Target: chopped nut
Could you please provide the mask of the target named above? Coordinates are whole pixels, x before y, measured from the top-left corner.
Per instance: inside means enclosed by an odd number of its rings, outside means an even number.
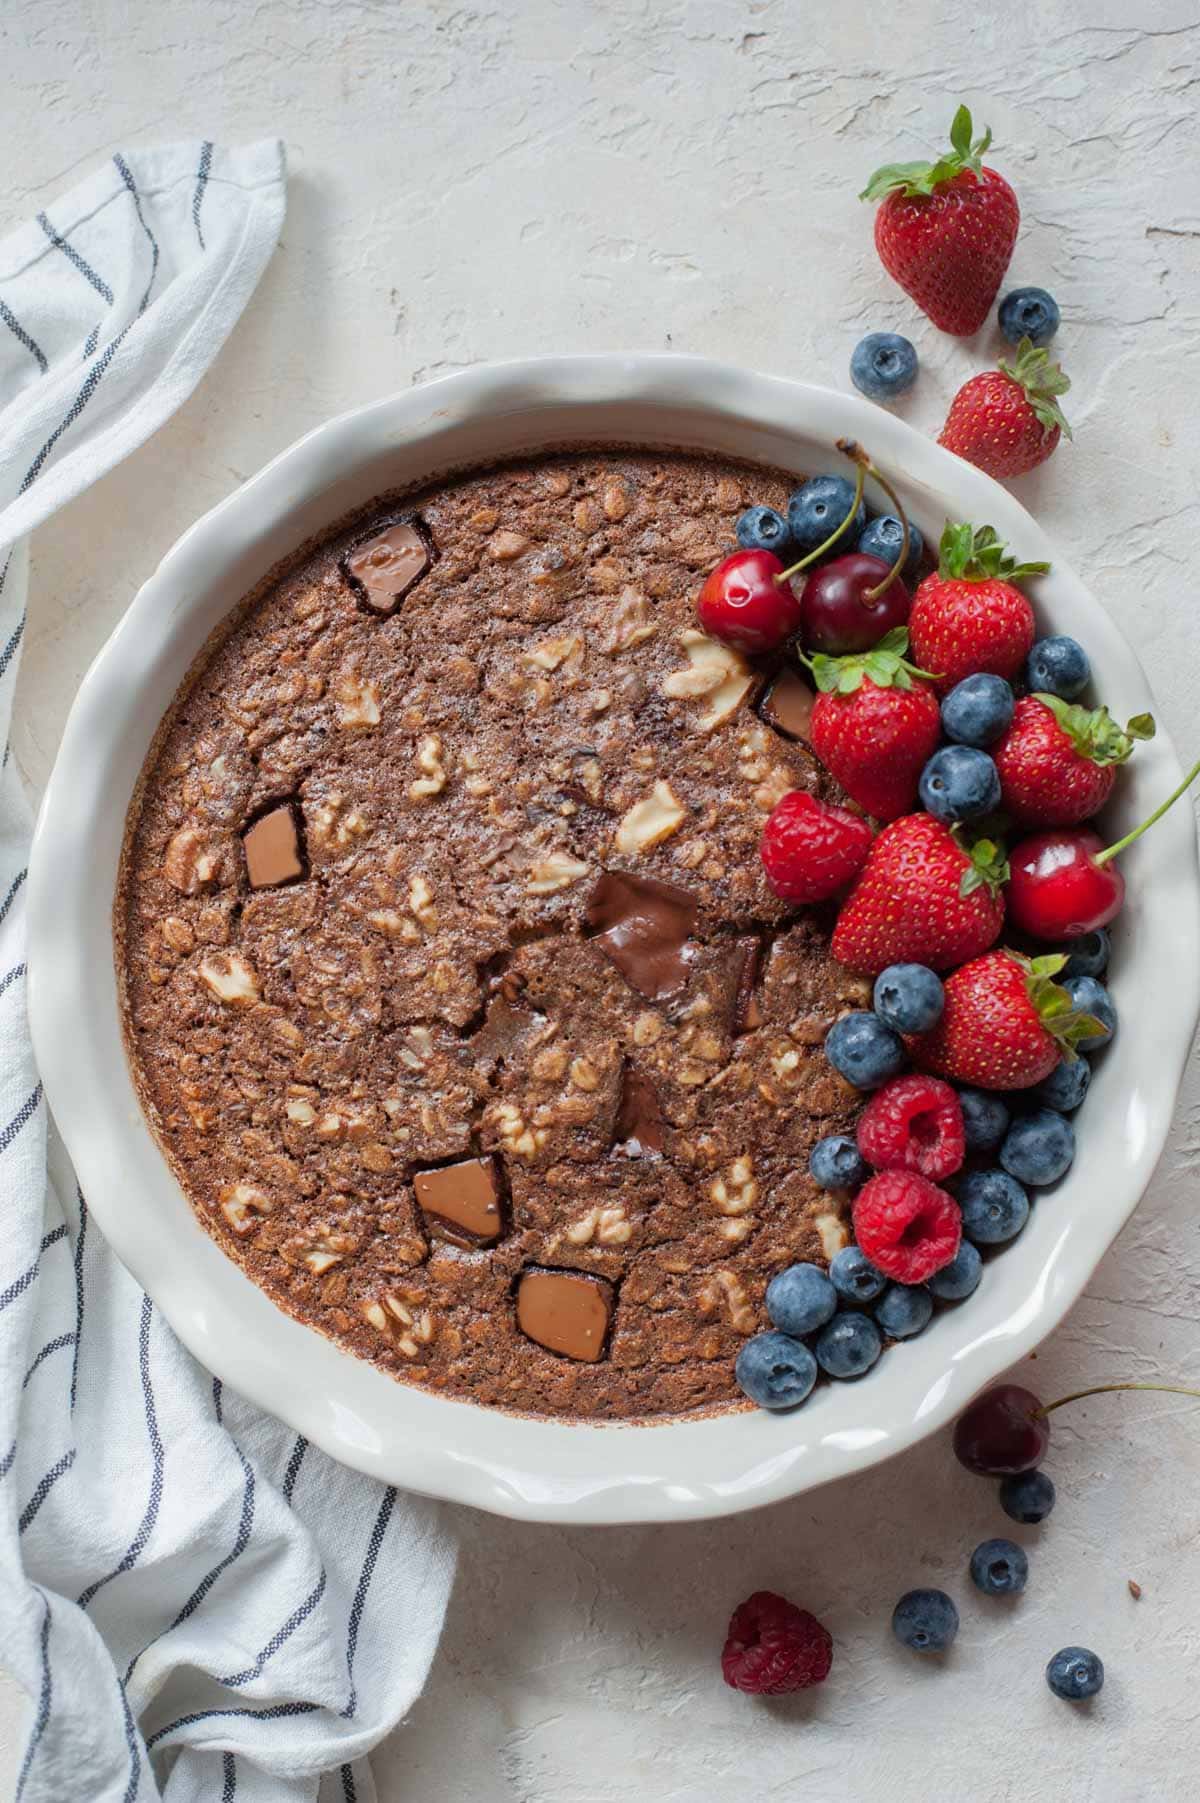
[[[707,697],[707,706],[698,723],[702,730],[711,731],[734,714],[751,689],[755,673],[740,653],[694,628],[687,628],[680,634],[689,662],[688,667],[668,674],[662,682],[663,693],[674,699]]]
[[[717,1225],[717,1233],[725,1240],[734,1243],[739,1243],[745,1240],[752,1230],[752,1223],[748,1217],[722,1219]]]
[[[590,1244],[594,1240],[603,1245],[622,1245],[628,1243],[632,1235],[632,1227],[626,1218],[623,1206],[618,1204],[609,1206],[596,1206],[565,1229],[565,1238],[574,1245]]]
[[[289,1047],[296,1048],[303,1044],[303,1037],[300,1031],[290,1020],[281,1016],[271,1021],[271,1033]]]
[[[475,529],[485,533],[491,532],[497,524],[499,516],[497,511],[494,507],[489,506],[478,509],[470,516],[468,524]]]
[[[258,999],[260,993],[256,974],[246,960],[238,953],[215,952],[206,955],[199,965],[199,975],[215,996],[224,1004],[235,1006],[249,1005]]]
[[[543,640],[525,653],[526,660],[541,668],[553,672],[567,660],[583,650],[583,640],[578,634],[572,634],[562,637]]]
[[[575,1058],[570,1065],[570,1079],[578,1088],[591,1092],[598,1088],[601,1080],[601,1074],[592,1060],[582,1055]]]
[[[608,655],[615,655],[652,637],[657,628],[650,616],[647,600],[643,593],[631,585],[627,584],[614,604],[604,610],[600,645]]]
[[[532,1062],[531,1069],[532,1075],[540,1081],[553,1082],[561,1078],[566,1072],[570,1055],[564,1046],[548,1046],[537,1053]]]
[[[418,749],[417,762],[426,775],[410,784],[409,793],[413,799],[423,799],[440,794],[447,784],[447,774],[442,762],[442,743],[438,735],[428,735],[422,739]]]
[[[827,1260],[832,1260],[836,1253],[849,1244],[849,1234],[844,1222],[836,1213],[826,1212],[814,1217],[813,1226],[821,1241],[823,1253]]]
[[[636,1017],[633,1027],[633,1042],[640,1047],[652,1045],[660,1039],[664,1030],[664,1024],[660,1016],[650,1011],[644,1011]]]
[[[648,850],[663,842],[677,831],[687,814],[687,809],[681,804],[668,783],[660,779],[654,785],[650,795],[630,808],[621,819],[615,837],[615,848],[625,856]]]
[[[224,1188],[220,1193],[220,1207],[233,1231],[240,1236],[248,1234],[256,1224],[258,1218],[271,1212],[275,1205],[269,1197],[257,1186],[243,1181]]]
[[[420,937],[419,931],[411,920],[394,910],[375,910],[366,915],[367,922],[387,937],[407,939],[411,942],[416,942]]]
[[[573,516],[576,527],[584,534],[589,535],[596,531],[601,523],[601,514],[593,501],[585,498],[577,503],[573,511]]]
[[[317,1119],[316,1112],[309,1101],[303,1098],[294,1097],[289,1099],[285,1105],[285,1113],[289,1121],[298,1126],[304,1127],[311,1126]]]
[[[536,895],[546,895],[557,892],[574,884],[589,872],[589,865],[574,858],[564,852],[553,852],[533,865],[526,883],[527,892]]]
[[[175,916],[168,916],[162,921],[161,931],[163,939],[170,948],[179,953],[185,954],[194,948],[195,936],[192,928],[186,920]]]
[[[588,705],[592,715],[599,715],[606,711],[611,704],[612,696],[608,689],[600,689],[591,692],[588,698]]]
[[[425,877],[419,873],[412,877],[409,888],[408,900],[409,908],[423,926],[432,931],[438,926],[438,914],[432,891]]]
[[[499,1103],[493,1109],[492,1116],[495,1121],[498,1134],[507,1152],[514,1157],[532,1158],[545,1142],[547,1135],[545,1128],[528,1126],[519,1109],[511,1103]]]
[[[314,1275],[321,1275],[342,1262],[347,1254],[355,1249],[355,1241],[346,1235],[335,1233],[322,1233],[300,1253],[301,1260]]]
[[[758,1196],[758,1185],[753,1175],[753,1161],[749,1155],[742,1155],[731,1163],[724,1176],[718,1176],[710,1186],[710,1194],[719,1212],[727,1216],[736,1216],[745,1214],[752,1208]]]
[[[166,880],[182,893],[192,895],[218,877],[220,864],[219,854],[210,848],[202,831],[194,827],[183,827],[175,833],[168,844],[164,858],[163,873]]]
[[[701,1313],[707,1316],[715,1313],[723,1306],[732,1327],[738,1333],[748,1335],[754,1333],[757,1323],[756,1315],[741,1281],[733,1271],[721,1267],[702,1286],[697,1296]]]
[[[516,560],[528,549],[530,542],[527,536],[519,532],[505,529],[496,533],[491,540],[488,548],[494,560],[504,562]]]
[[[371,1300],[361,1303],[361,1313],[368,1323],[393,1342],[397,1351],[407,1358],[417,1358],[421,1346],[429,1344],[435,1336],[435,1322],[431,1311],[411,1306],[393,1293],[388,1292],[379,1301]]]
[[[623,482],[614,481],[605,488],[602,498],[603,511],[608,520],[616,522],[625,518],[630,508],[630,498],[628,490]]]
[[[380,723],[380,690],[376,683],[364,680],[355,672],[348,672],[339,678],[334,688],[338,722],[345,730],[361,730],[373,728]]]
[[[335,1112],[331,1111],[321,1116],[316,1126],[317,1136],[322,1139],[332,1141],[339,1140],[345,1136],[346,1124],[341,1115]]]

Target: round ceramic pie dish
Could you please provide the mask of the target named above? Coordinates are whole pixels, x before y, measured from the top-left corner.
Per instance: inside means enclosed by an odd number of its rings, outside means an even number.
[[[124,1049],[111,920],[127,811],[157,727],[184,676],[225,614],[288,552],[381,492],[521,454],[603,443],[705,451],[803,472],[828,466],[835,438],[859,437],[892,478],[912,516],[935,541],[945,516],[991,523],[1023,558],[1053,563],[1031,592],[1043,628],[1075,633],[1089,648],[1098,691],[1121,719],[1152,704],[1134,654],[1023,508],[995,483],[879,409],[857,399],[682,356],[542,359],[476,369],[345,415],[304,438],[191,528],[140,592],[81,687],[43,806],[31,866],[30,1006],[36,1051],[53,1112],[99,1226],[188,1346],[216,1375],[348,1464],[394,1484],[521,1518],[587,1523],[688,1519],[737,1512],[794,1494],[897,1453],[954,1417],[971,1395],[1043,1338],[1068,1310],[1137,1203],[1162,1148],[1193,1030],[1200,982],[1200,886],[1191,813],[1177,809],[1123,861],[1130,897],[1116,928],[1112,980],[1123,1030],[1097,1071],[1072,1173],[1039,1204],[1019,1243],[993,1263],[968,1306],[940,1315],[921,1339],[894,1347],[863,1382],[825,1387],[792,1416],[750,1411],[624,1426],[523,1418],[434,1395],[396,1381],[279,1310],[202,1229],[142,1114]],[[1112,825],[1132,825],[1180,779],[1176,754],[1163,734],[1134,758],[1119,787]]]

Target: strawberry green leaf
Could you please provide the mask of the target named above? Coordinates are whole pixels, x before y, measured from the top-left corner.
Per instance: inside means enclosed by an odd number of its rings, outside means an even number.
[[[886,165],[875,171],[859,198],[875,202],[893,193],[909,196],[931,196],[940,187],[968,170],[978,177],[982,168],[982,158],[992,143],[990,128],[972,142],[973,125],[970,113],[965,105],[959,105],[950,129],[951,150],[933,162],[915,162]]]
[[[1050,568],[1049,562],[1020,562],[1008,555],[1006,547],[990,524],[975,528],[970,523],[947,521],[940,540],[938,573],[943,579],[972,581],[1001,580],[1014,583],[1034,575],[1046,573]]]
[[[1124,729],[1114,721],[1105,706],[1090,710],[1047,693],[1038,692],[1033,697],[1050,711],[1078,754],[1100,766],[1123,763],[1130,757],[1136,741],[1152,739],[1156,729],[1153,717],[1147,714],[1135,716]]]
[[[801,657],[813,674],[815,686],[822,693],[852,694],[867,677],[879,688],[911,689],[913,677],[928,678],[928,674],[906,660],[909,638],[906,628],[894,628],[876,646],[865,653],[836,657],[818,653],[809,658]]]
[[[1080,1042],[1105,1031],[1104,1026],[1096,1018],[1077,1009],[1068,991],[1054,980],[1066,963],[1065,955],[1053,954],[1030,958],[1006,948],[1007,955],[1015,960],[1025,972],[1027,994],[1043,1026],[1058,1043],[1064,1061],[1074,1063],[1079,1055],[1077,1048]]]
[[[1058,427],[1069,440],[1074,435],[1058,404],[1057,397],[1069,391],[1071,383],[1059,364],[1051,364],[1047,349],[1035,347],[1027,336],[1018,343],[1015,360],[1011,363],[1000,361],[999,370],[1023,389],[1034,414],[1047,432]]]
[[[994,896],[1009,879],[1010,869],[1003,846],[988,838],[979,838],[968,844],[964,844],[959,829],[952,829],[953,835],[970,860],[968,867],[960,877],[959,894],[964,899],[984,887]]]

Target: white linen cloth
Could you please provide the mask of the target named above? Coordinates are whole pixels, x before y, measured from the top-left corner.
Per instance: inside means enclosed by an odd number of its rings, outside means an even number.
[[[30,834],[29,810],[6,749],[0,800],[0,1660],[31,1697],[31,1731],[21,1757],[18,1796],[26,1803],[303,1803],[360,1803],[375,1796],[364,1755],[404,1714],[422,1687],[439,1634],[454,1568],[454,1546],[436,1508],[354,1475],[222,1388],[189,1356],[92,1224],[49,1125],[26,1028],[23,882]],[[189,396],[240,315],[277,243],[286,203],[283,145],[268,141],[231,150],[193,142],[123,154],[0,244],[0,727],[6,747],[25,618],[28,534],[158,428]]]

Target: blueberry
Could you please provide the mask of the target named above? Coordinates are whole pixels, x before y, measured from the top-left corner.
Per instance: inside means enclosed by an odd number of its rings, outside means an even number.
[[[943,1652],[954,1642],[959,1626],[958,1611],[952,1599],[942,1590],[921,1588],[906,1592],[896,1604],[892,1617],[892,1631],[902,1644],[920,1653]]]
[[[1056,1696],[1069,1701],[1082,1701],[1096,1695],[1104,1685],[1104,1666],[1098,1655],[1088,1649],[1077,1646],[1069,1646],[1056,1653],[1046,1666],[1046,1677],[1049,1687]]]
[[[825,1053],[835,1069],[857,1088],[867,1090],[876,1088],[900,1072],[904,1064],[904,1050],[898,1036],[872,1012],[854,1011],[835,1022],[825,1038]]]
[[[899,555],[902,539],[902,528],[900,520],[895,515],[882,515],[870,521],[858,541],[857,550],[875,556],[891,565]],[[910,574],[916,571],[924,553],[924,540],[919,528],[909,520],[909,550],[902,574]]]
[[[996,675],[981,673],[966,677],[950,690],[941,705],[942,726],[947,738],[958,743],[979,748],[992,744],[1006,732],[1012,720],[1016,700],[1011,686],[1002,678]]]
[[[789,1267],[772,1278],[766,1290],[766,1309],[772,1324],[783,1333],[800,1338],[816,1331],[832,1318],[837,1308],[837,1294],[826,1272],[815,1265],[802,1263]]]
[[[976,819],[993,811],[999,806],[1001,794],[999,773],[991,757],[983,750],[958,744],[950,744],[938,749],[924,766],[919,783],[920,800],[929,813],[946,824]]]
[[[1025,1588],[1028,1574],[1028,1560],[1023,1548],[1007,1539],[993,1538],[983,1542],[974,1549],[969,1562],[970,1576],[976,1587],[986,1595],[996,1596],[1020,1594]]]
[[[944,1006],[944,989],[940,978],[931,970],[920,964],[907,963],[888,966],[876,980],[873,994],[874,1010],[886,1026],[901,1034],[918,1034],[928,1031],[940,1020]]]
[[[883,1333],[896,1340],[914,1337],[923,1331],[931,1319],[933,1307],[931,1294],[923,1285],[890,1284],[877,1303],[874,1312],[876,1320]]]
[[[1000,1149],[1000,1162],[1009,1174],[1023,1184],[1042,1187],[1052,1184],[1065,1174],[1073,1162],[1075,1149],[1075,1134],[1069,1122],[1060,1114],[1041,1109],[1014,1122]]]
[[[1046,692],[1071,701],[1080,695],[1089,682],[1091,673],[1089,660],[1081,645],[1071,637],[1060,635],[1039,640],[1033,647],[1026,662],[1025,677],[1031,692]]]
[[[736,1360],[735,1377],[744,1394],[758,1406],[770,1409],[791,1408],[805,1401],[812,1390],[817,1376],[817,1365],[812,1353],[800,1342],[781,1332],[762,1332],[745,1342]]]
[[[999,324],[1002,334],[1010,344],[1017,345],[1023,337],[1028,337],[1035,346],[1042,346],[1050,342],[1058,330],[1061,318],[1059,306],[1046,290],[1033,286],[1011,290],[1002,301],[999,310]]]
[[[969,1151],[988,1151],[998,1146],[1007,1132],[1011,1117],[1008,1107],[997,1094],[972,1088],[964,1088],[959,1091],[959,1100],[963,1117],[965,1145]]]
[[[1002,1244],[1014,1238],[1025,1226],[1029,1213],[1029,1200],[1021,1185],[1004,1172],[992,1169],[971,1172],[962,1181],[958,1193],[964,1235],[977,1245]],[[1011,1129],[1005,1145],[1009,1143],[1015,1129]]]
[[[864,1314],[845,1311],[836,1314],[822,1329],[816,1340],[814,1348],[817,1362],[831,1377],[838,1379],[853,1379],[861,1376],[875,1364],[882,1350],[881,1336],[873,1321]]]
[[[1091,1077],[1091,1067],[1085,1058],[1078,1057],[1072,1062],[1062,1061],[1033,1091],[1034,1097],[1046,1107],[1061,1113],[1070,1113],[1080,1106],[1087,1092]]]
[[[797,548],[803,552],[816,548],[829,538],[850,512],[854,500],[855,486],[843,476],[823,475],[809,480],[789,499],[787,515],[790,535]],[[865,503],[860,502],[853,523],[848,527],[846,548],[861,534],[866,520]]]
[[[765,550],[781,556],[792,547],[787,521],[779,512],[765,505],[756,505],[744,512],[737,521],[736,534],[739,545],[748,549]]]
[[[825,1137],[816,1143],[810,1156],[810,1172],[814,1180],[824,1189],[838,1191],[855,1189],[865,1182],[869,1172],[854,1139],[843,1135]]]
[[[917,353],[911,342],[898,334],[883,332],[867,334],[856,346],[851,356],[850,371],[852,382],[867,397],[876,400],[892,399],[907,391],[915,383],[918,367]]]
[[[1100,928],[1073,940],[1063,949],[1068,955],[1060,980],[1064,982],[1069,978],[1084,976],[1100,977],[1107,970],[1111,949],[1110,935],[1106,929]]]
[[[834,1255],[829,1268],[830,1278],[839,1296],[850,1302],[867,1303],[873,1301],[886,1286],[887,1279],[867,1258],[856,1244],[842,1249]]]
[[[1000,1503],[1005,1513],[1020,1524],[1033,1525],[1042,1522],[1053,1509],[1056,1493],[1052,1480],[1038,1469],[1007,1476],[1002,1480],[999,1490]]]
[[[959,1302],[970,1296],[978,1286],[982,1276],[982,1258],[975,1245],[964,1238],[954,1259],[928,1279],[928,1288],[934,1297],[947,1302]]]
[[[1111,1040],[1117,1028],[1118,1020],[1116,1008],[1108,989],[1093,976],[1074,976],[1062,980],[1062,985],[1068,992],[1076,1009],[1095,1018],[1100,1024],[1102,1031],[1091,1034],[1077,1042],[1078,1049],[1087,1053],[1095,1052]]]

